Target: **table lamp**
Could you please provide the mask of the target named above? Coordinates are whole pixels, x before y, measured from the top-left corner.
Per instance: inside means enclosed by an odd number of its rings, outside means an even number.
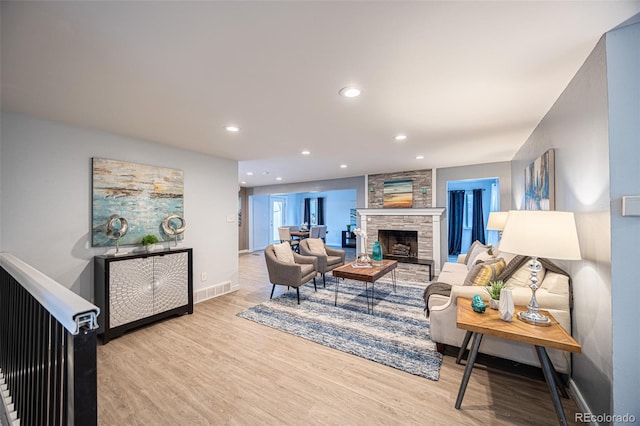
[[[536,292],[539,287],[537,273],[543,268],[537,258],[542,257],[553,259],[574,260],[581,260],[579,244],[573,212],[547,211],[509,211],[500,246],[501,251],[532,257],[528,265],[531,274],[531,284],[532,296],[528,306],[528,311],[518,313],[518,319],[534,325],[545,326],[551,325],[550,319],[539,312],[539,308],[536,298]]]
[[[487,230],[491,230],[500,231],[500,238],[502,237],[502,233],[504,229],[507,219],[509,212],[489,212],[488,222],[486,228]]]

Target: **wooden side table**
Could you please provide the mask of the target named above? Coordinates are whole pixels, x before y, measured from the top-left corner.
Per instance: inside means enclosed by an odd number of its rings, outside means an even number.
[[[551,319],[552,325],[548,327],[541,327],[528,324],[516,318],[517,312],[526,310],[526,307],[516,307],[516,313],[512,322],[501,321],[497,310],[488,309],[482,314],[475,312],[471,307],[471,299],[458,297],[456,301],[457,305],[457,327],[467,331],[457,359],[458,364],[469,341],[473,336],[472,347],[460,386],[455,406],[456,409],[460,409],[464,395],[482,339],[485,334],[534,345],[539,359],[544,376],[551,394],[553,404],[560,424],[566,425],[567,421],[558,392],[559,387],[564,397],[568,397],[546,352],[546,348],[552,348],[575,353],[581,353],[581,345],[560,326],[555,318],[546,311],[540,311]]]

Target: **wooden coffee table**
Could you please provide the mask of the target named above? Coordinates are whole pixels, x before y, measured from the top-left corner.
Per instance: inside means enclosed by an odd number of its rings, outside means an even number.
[[[380,266],[362,267],[354,267],[352,263],[348,263],[333,270],[333,276],[337,278],[345,278],[363,282],[365,283],[365,292],[367,299],[367,307],[368,313],[373,313],[374,294],[375,288],[375,282],[391,271],[392,273],[392,279],[393,291],[396,292],[396,279],[395,270],[398,262],[394,260],[383,259]],[[335,297],[334,306],[337,306],[337,300],[339,280],[336,280],[335,291]],[[369,298],[368,283],[371,283],[371,302]]]
[[[459,353],[457,363],[459,363],[471,337],[473,337],[472,349],[468,357],[467,363],[456,401],[455,408],[460,409],[464,395],[482,339],[484,334],[534,345],[540,362],[543,373],[552,397],[552,401],[560,424],[566,426],[567,422],[559,396],[558,389],[564,397],[569,398],[548,356],[545,348],[552,348],[575,353],[581,353],[581,345],[558,324],[557,320],[547,311],[540,311],[551,319],[552,323],[550,327],[542,327],[529,324],[517,319],[517,313],[528,308],[516,305],[512,322],[506,322],[500,319],[498,311],[487,308],[485,312],[481,314],[473,311],[471,304],[471,299],[459,297],[455,300],[457,304],[457,327],[467,331]]]

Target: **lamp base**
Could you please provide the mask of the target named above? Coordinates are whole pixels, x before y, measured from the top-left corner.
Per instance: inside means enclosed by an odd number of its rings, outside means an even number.
[[[538,326],[551,326],[552,324],[551,320],[546,316],[537,312],[527,311],[523,311],[518,313],[517,317],[521,320],[530,324]]]

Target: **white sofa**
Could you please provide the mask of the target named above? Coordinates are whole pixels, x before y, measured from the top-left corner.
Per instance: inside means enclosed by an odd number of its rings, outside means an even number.
[[[446,262],[436,281],[452,284],[451,296],[433,295],[428,300],[431,340],[437,343],[460,347],[466,332],[456,327],[456,297],[471,298],[478,293],[488,305],[489,295],[481,286],[463,285],[470,268],[464,262],[465,255],[459,255],[457,263]],[[567,276],[549,271],[542,271],[538,276],[541,284],[536,296],[540,308],[549,311],[562,327],[570,333],[571,331],[569,280]],[[535,366],[540,366],[534,346],[487,335],[483,337],[479,352]],[[505,282],[511,287],[515,305],[527,306],[531,298],[531,291],[528,286],[530,274],[526,263]],[[570,357],[569,353],[548,348],[548,354],[556,370],[561,373],[570,374]],[[498,253],[495,257],[504,257],[507,264],[515,256],[505,253]],[[516,317],[513,321],[520,321]]]

